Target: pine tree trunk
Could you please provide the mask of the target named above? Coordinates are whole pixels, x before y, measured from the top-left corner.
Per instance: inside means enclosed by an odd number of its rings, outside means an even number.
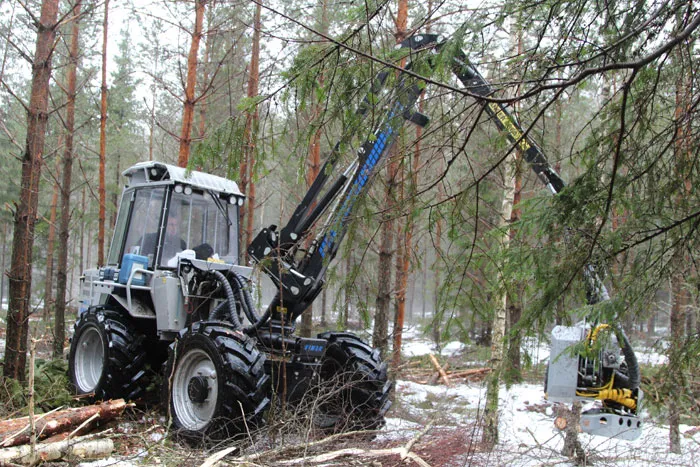
[[[210,87],[209,66],[209,62],[211,53],[211,49],[213,45],[215,32],[210,30],[207,34],[205,39],[204,54],[201,68],[202,72],[201,88],[199,106],[199,121],[198,136],[201,141],[205,138],[206,130],[206,119],[208,103],[208,91]],[[215,7],[215,0],[211,1],[208,18],[208,24],[212,25],[212,18]]]
[[[255,171],[255,163],[257,144],[258,110],[256,105],[254,109],[247,112],[244,133],[244,153],[241,168],[242,190],[247,196],[247,205],[241,213],[241,221],[242,231],[246,233],[243,238],[244,252],[247,244],[252,240],[253,232],[255,205],[255,186],[253,178]],[[248,71],[247,96],[250,100],[258,96],[259,80],[259,63],[262,1],[255,6],[254,28],[250,63]]]
[[[323,108],[321,102],[313,102],[310,121],[318,126],[310,142],[307,160],[306,183],[307,189],[309,189],[319,174],[321,164],[320,159],[321,131],[320,124]],[[312,304],[303,312],[300,334],[305,337],[311,337],[313,326],[313,313],[314,308]],[[326,0],[319,0],[320,14],[316,28],[323,34],[327,34],[327,4]],[[324,77],[322,72],[318,79],[319,86],[322,87],[324,82]],[[309,238],[306,247],[309,248],[313,239]],[[323,318],[325,315],[325,309],[320,310]],[[310,207],[312,210],[315,206],[314,202]],[[326,307],[324,302],[321,307]]]
[[[340,329],[348,329],[350,309],[351,309],[351,284],[350,282],[353,269],[353,256],[350,250],[346,259],[344,299],[342,315],[339,320]]]
[[[66,289],[67,285],[68,259],[68,248],[71,211],[70,202],[73,155],[73,144],[75,120],[75,111],[77,66],[79,51],[79,25],[81,6],[81,0],[76,0],[73,11],[75,16],[72,24],[69,63],[67,71],[67,82],[66,86],[67,98],[65,121],[65,144],[63,158],[60,219],[59,234],[56,295],[54,330],[53,357],[57,359],[63,357],[65,334]]]
[[[80,237],[78,246],[74,244],[74,248],[78,248],[79,267],[81,272],[85,270],[86,260],[84,253],[85,237],[85,218],[84,214],[87,208],[86,199],[86,189],[84,185],[81,194],[81,204],[80,224],[79,235]],[[72,256],[75,257],[75,254]]]
[[[419,126],[416,131],[417,140],[413,156],[412,167],[410,171],[410,186],[409,199],[405,200],[405,181],[402,176],[401,200],[402,204],[409,203],[409,211],[405,217],[406,221],[402,233],[399,237],[399,247],[397,251],[397,289],[396,306],[393,333],[393,351],[392,364],[395,369],[400,365],[403,331],[406,312],[406,301],[411,255],[413,247],[413,231],[414,227],[413,214],[417,189],[417,176],[420,158],[420,145],[421,129]],[[421,107],[419,103],[419,112]]]
[[[115,186],[120,186],[121,170],[121,154],[119,150],[117,153],[113,155],[113,159],[115,163],[115,169],[114,173],[115,179]],[[112,203],[113,207],[110,225],[115,226],[119,205],[120,193],[116,189],[112,196]]]
[[[685,305],[684,276],[680,271],[671,278],[672,304],[670,318],[670,334],[671,339],[669,351],[669,362],[668,366],[671,372],[669,376],[669,394],[684,394],[684,376],[682,372],[683,348],[685,333]],[[678,397],[668,397],[669,426],[669,451],[676,454],[681,454],[680,427],[680,416],[683,408]],[[675,261],[678,270],[681,271],[683,259],[679,258]]]
[[[397,209],[395,198],[398,190],[399,154],[397,142],[391,149],[388,156],[387,180],[385,196],[385,210],[381,226],[381,239],[378,270],[378,292],[376,301],[377,305],[373,335],[373,346],[380,349],[382,357],[386,356],[388,349],[388,328],[392,289],[391,272],[393,260],[393,251],[396,234],[394,221],[392,217]],[[395,37],[397,44],[401,42],[406,34],[407,16],[407,0],[398,0]],[[405,66],[405,60],[401,61],[401,66]]]
[[[393,247],[394,238],[393,223],[390,217],[391,207],[394,204],[392,198],[393,189],[391,188],[394,184],[393,180],[395,175],[392,170],[393,163],[391,163],[387,174],[387,187],[385,203],[387,213],[384,214],[382,224],[378,268],[378,287],[376,301],[376,309],[374,319],[373,338],[372,343],[373,347],[378,348],[383,358],[385,357],[388,349],[388,326],[392,283],[391,278]]]
[[[36,50],[32,66],[32,85],[28,109],[26,147],[22,159],[22,173],[20,183],[20,200],[15,211],[11,268],[9,274],[9,306],[7,318],[6,348],[3,373],[5,377],[23,381],[25,377],[32,279],[32,254],[37,213],[39,185],[48,119],[49,83],[51,71],[51,62],[56,33],[58,10],[58,0],[43,0],[37,34]]]
[[[106,162],[106,132],[107,110],[107,53],[109,0],[105,0],[104,10],[103,27],[102,62],[101,107],[100,105],[100,141],[99,164],[99,185],[98,189],[99,203],[98,226],[98,255],[97,262],[99,268],[105,264],[105,238],[106,204],[105,170]]]
[[[55,165],[56,181],[53,186],[53,190],[50,211],[49,231],[47,241],[47,250],[44,299],[44,311],[43,315],[45,323],[48,323],[50,318],[53,314],[53,302],[54,298],[53,294],[54,258],[56,227],[57,208],[59,192],[60,166],[58,158]]]
[[[691,198],[692,180],[688,167],[693,166],[690,162],[693,156],[690,149],[690,114],[692,102],[691,93],[692,80],[690,75],[693,61],[686,52],[691,49],[691,44],[675,49],[673,56],[678,72],[675,85],[675,111],[676,133],[673,147],[677,179],[683,181],[684,190],[675,201],[680,208]],[[689,301],[686,279],[690,272],[688,266],[692,262],[687,258],[685,249],[676,252],[672,265],[671,288],[670,339],[668,367],[670,371],[669,378],[670,394],[682,394],[686,393],[685,376],[682,370],[686,325],[686,308]],[[679,397],[668,397],[669,425],[669,451],[677,454],[681,454],[680,427],[680,417],[683,407]],[[683,18],[679,15],[688,14],[684,9],[684,13],[678,13],[680,25],[690,18]]]
[[[484,418],[483,442],[492,449],[498,442],[498,426],[499,420],[498,409],[499,384],[502,371],[505,344],[504,340],[506,324],[507,304],[507,293],[501,271],[499,266],[498,283],[502,289],[500,297],[495,305],[495,313],[492,326],[491,345],[491,356],[489,364],[493,371],[489,376],[487,386],[487,396]],[[499,228],[504,230],[501,239],[501,254],[509,248],[510,237],[507,227],[512,214],[515,185],[514,171],[515,167],[515,153],[513,152],[506,159],[503,165],[503,181],[504,191]]]
[[[327,286],[322,289],[321,309],[320,326],[324,329],[327,325],[327,318],[326,314],[327,308],[327,304],[328,288]]]
[[[202,37],[203,23],[205,4],[205,0],[195,0],[195,23],[188,57],[187,76],[186,81],[184,105],[180,138],[180,145],[178,159],[178,166],[182,167],[186,167],[189,159],[195,103],[196,103],[195,94],[199,45]]]
[[[5,297],[5,284],[6,256],[6,247],[7,243],[8,227],[7,223],[2,222],[2,254],[0,274],[0,310],[4,309],[3,308]]]

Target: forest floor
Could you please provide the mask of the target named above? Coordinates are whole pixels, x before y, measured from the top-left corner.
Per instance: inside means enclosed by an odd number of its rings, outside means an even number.
[[[243,441],[195,448],[178,443],[168,434],[166,417],[156,409],[135,408],[116,420],[98,429],[114,440],[115,450],[109,458],[88,462],[75,462],[55,465],[80,465],[86,467],[160,465],[201,465],[211,456],[227,448],[231,452],[215,465],[231,465],[265,466],[272,465],[380,466],[418,465],[441,466],[562,466],[575,465],[561,453],[564,437],[554,426],[554,418],[564,406],[545,400],[542,388],[542,362],[548,358],[547,346],[530,339],[522,347],[530,366],[528,382],[500,388],[500,406],[499,443],[493,451],[486,450],[481,442],[481,416],[485,402],[485,385],[483,381],[453,381],[449,387],[441,383],[427,384],[411,375],[410,368],[420,365],[428,372],[427,355],[433,354],[450,369],[485,366],[483,352],[456,342],[446,343],[439,352],[415,330],[405,334],[404,357],[411,362],[399,376],[395,385],[395,400],[384,427],[370,437],[337,435],[329,439],[308,428],[307,417],[289,414]],[[700,466],[700,429],[694,426],[681,426],[682,456],[668,453],[668,428],[645,413],[643,435],[635,441],[615,440],[581,434],[580,440],[588,456],[588,465],[608,466]],[[664,362],[664,356],[654,351],[640,351],[640,360],[652,365]],[[410,449],[413,460],[401,460]]]

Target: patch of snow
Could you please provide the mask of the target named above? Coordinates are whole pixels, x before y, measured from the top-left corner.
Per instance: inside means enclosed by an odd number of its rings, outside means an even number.
[[[648,351],[635,351],[635,354],[639,363],[649,365],[655,366],[664,365],[668,363],[668,358],[666,355],[650,350]]]
[[[463,343],[456,341],[449,342],[443,346],[440,352],[438,352],[436,346],[432,341],[425,339],[412,339],[402,344],[402,355],[405,357],[413,357],[426,355],[430,354],[450,357],[454,356],[464,350],[465,346]]]
[[[453,356],[459,353],[464,350],[465,346],[462,342],[454,341],[448,343],[442,348],[441,355],[446,356]]]
[[[415,340],[408,342],[404,343],[401,348],[403,356],[408,357],[412,357],[426,355],[434,352],[433,346],[435,345],[431,342],[426,340]]]
[[[502,385],[499,391],[499,444],[493,452],[475,454],[472,463],[479,465],[513,465],[527,467],[544,464],[569,465],[568,459],[560,455],[565,436],[554,427],[554,415],[557,404],[545,400],[542,386],[531,384],[518,384],[508,389]],[[387,419],[387,425],[382,435],[383,439],[399,439],[402,432],[404,437],[409,439],[422,430],[426,423],[437,420],[445,426],[462,427],[472,432],[478,443],[481,433],[476,418],[481,416],[486,402],[486,388],[484,383],[456,384],[449,388],[442,385],[429,386],[409,381],[400,380],[395,383],[397,396],[411,421],[394,418]],[[656,467],[660,464],[688,466],[700,465],[700,433],[682,437],[682,456],[668,453],[668,427],[643,419],[643,432],[640,438],[634,441],[611,439],[582,433],[579,438],[585,450],[595,456],[595,465]],[[681,433],[688,431],[691,427],[681,427]]]

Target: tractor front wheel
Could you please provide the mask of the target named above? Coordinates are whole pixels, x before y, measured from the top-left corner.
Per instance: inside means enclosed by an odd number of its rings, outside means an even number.
[[[258,425],[268,404],[269,377],[264,372],[265,356],[255,347],[255,341],[235,330],[224,322],[196,322],[181,334],[180,338],[171,345],[164,375],[164,394],[167,398],[167,406],[178,436],[193,441],[222,440],[242,434]]]

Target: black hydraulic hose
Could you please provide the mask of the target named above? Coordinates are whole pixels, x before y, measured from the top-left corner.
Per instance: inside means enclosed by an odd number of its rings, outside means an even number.
[[[272,310],[276,308],[280,302],[279,301],[279,292],[270,305],[259,319],[244,329],[243,332],[249,335],[261,328],[265,324],[268,322],[271,316]]]
[[[260,319],[256,312],[250,292],[246,289],[245,284],[245,280],[242,276],[235,272],[232,272],[233,277],[237,284],[240,296],[242,298],[243,308],[244,312],[250,323],[257,323]]]
[[[623,329],[616,325],[613,328],[618,340],[622,352],[625,358],[625,362],[627,365],[627,375],[625,375],[616,370],[615,375],[616,382],[620,384],[618,387],[625,387],[631,390],[636,398],[638,395],[641,382],[641,373],[638,361],[635,353]],[[635,414],[637,409],[634,409]]]
[[[224,317],[224,308],[228,306],[228,300],[225,300],[218,304],[212,311],[209,315],[208,319],[211,320],[222,320]]]
[[[236,329],[240,329],[242,325],[237,312],[235,299],[233,290],[227,278],[219,271],[213,271],[214,276],[221,282],[225,290],[227,299],[226,302],[229,308],[229,315],[232,323]]]
[[[634,351],[624,331],[621,327],[616,326],[615,328],[617,336],[623,345],[621,345],[621,350],[625,358],[625,362],[627,363],[628,369],[629,388],[634,391],[639,389],[641,381],[641,374],[639,364]]]

